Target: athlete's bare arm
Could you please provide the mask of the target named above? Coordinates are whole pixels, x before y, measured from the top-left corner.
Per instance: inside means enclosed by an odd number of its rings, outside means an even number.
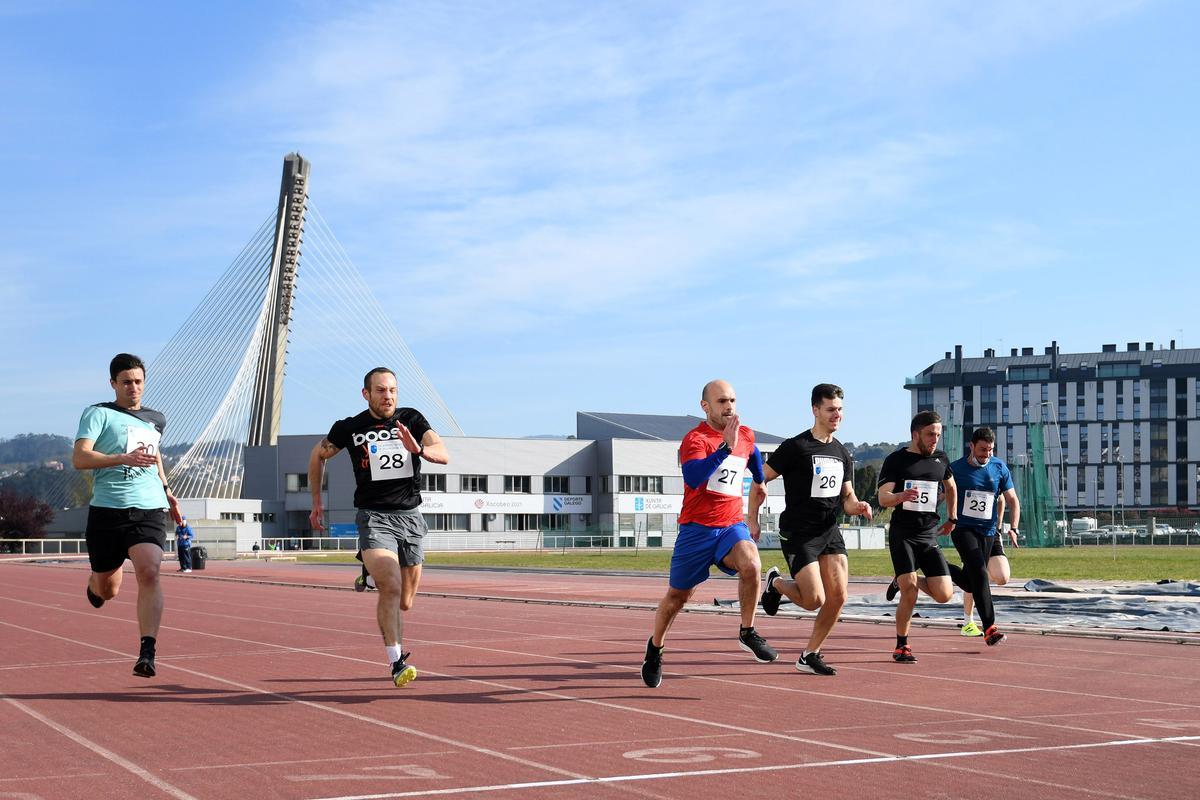
[[[943,535],[947,535],[954,529],[956,522],[954,518],[957,513],[957,489],[953,478],[948,478],[942,482],[947,513],[947,520],[940,528],[939,532]]]
[[[157,456],[149,453],[142,447],[128,453],[106,454],[100,453],[94,450],[94,441],[90,439],[77,439],[74,444],[72,459],[72,466],[78,470],[97,469],[120,466],[137,467],[154,467],[158,462]]]
[[[1011,511],[1011,522],[1009,532],[1010,532],[1011,542],[1014,547],[1019,547],[1018,535],[1019,531],[1020,511],[1020,503],[1015,490],[1010,488],[1001,494],[1001,502],[1006,502]]]
[[[422,458],[428,462],[444,465],[449,463],[449,458],[448,451],[445,444],[434,430],[428,430],[422,438],[421,443],[423,445]]]
[[[857,498],[852,482],[846,481],[843,485],[843,510],[847,515],[854,516],[864,516],[869,520],[873,520],[873,513],[870,504]]]
[[[323,480],[324,462],[338,453],[341,448],[334,446],[326,436],[313,449],[310,456],[308,471],[309,486],[312,499],[312,509],[310,513],[310,525],[313,530],[323,530],[323,506],[321,492],[321,488]]]

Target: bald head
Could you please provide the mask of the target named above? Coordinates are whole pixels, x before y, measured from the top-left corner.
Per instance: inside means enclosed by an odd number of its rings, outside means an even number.
[[[714,379],[705,384],[702,390],[701,402],[710,402],[714,392],[718,393],[723,392],[730,396],[734,395],[733,389],[729,383],[720,379]]]
[[[723,430],[728,420],[736,416],[736,397],[732,386],[724,380],[716,379],[707,383],[702,390],[701,407],[704,412],[710,426],[718,430]]]

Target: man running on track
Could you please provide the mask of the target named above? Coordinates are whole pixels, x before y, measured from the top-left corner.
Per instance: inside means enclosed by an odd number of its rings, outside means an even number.
[[[138,587],[137,612],[140,637],[139,655],[132,672],[139,677],[155,676],[156,638],[160,627],[164,601],[159,574],[170,519],[182,523],[177,501],[169,489],[158,446],[166,423],[164,414],[141,406],[145,380],[145,365],[139,357],[121,352],[110,362],[110,382],[116,400],[91,406],[83,412],[74,444],[72,463],[76,470],[94,470],[94,481],[85,534],[91,571],[84,594],[95,609],[117,596],[122,582],[122,569],[126,557],[132,562]]]
[[[422,540],[428,528],[419,509],[421,460],[447,465],[448,455],[445,445],[420,412],[408,407],[397,408],[397,381],[392,370],[378,366],[366,374],[362,394],[369,408],[357,415],[334,422],[327,436],[315,446],[310,456],[308,476],[312,500],[310,523],[314,530],[323,530],[322,483],[325,461],[348,447],[356,483],[354,499],[361,557],[378,590],[377,619],[385,646],[394,684],[401,688],[415,678],[417,673],[402,650],[403,612],[411,609],[420,579],[423,560]]]
[[[1002,538],[996,531],[997,522],[996,503],[1002,496],[1011,510],[1013,523],[1010,532],[1013,544],[1017,546],[1017,528],[1020,516],[1020,505],[1007,464],[993,456],[995,436],[991,428],[981,427],[973,431],[970,454],[951,463],[951,468],[958,491],[957,524],[950,535],[963,561],[962,569],[951,565],[951,574],[955,584],[964,590],[964,598],[972,595],[979,612],[986,644],[993,647],[1007,639],[995,626],[995,613],[990,589],[991,565],[996,562],[997,583],[1007,582],[1007,563]]]
[[[960,634],[965,637],[983,637],[983,631],[974,621],[973,615],[974,607],[974,599],[970,593],[964,593],[962,599],[964,614],[964,623],[960,629]],[[994,583],[998,585],[1006,585],[1011,576],[1011,569],[1007,555],[994,555],[988,562],[988,573]],[[1003,529],[1006,506],[1004,495],[1000,494],[996,499],[996,517],[998,530],[1002,533]],[[1018,542],[1014,539],[1013,546],[1018,547]],[[1002,536],[1000,540],[1002,547]]]
[[[848,565],[846,546],[837,523],[837,513],[873,518],[870,504],[857,499],[853,486],[853,459],[845,447],[833,436],[843,417],[843,389],[833,384],[818,384],[811,392],[814,425],[810,430],[783,442],[770,458],[764,470],[765,482],[783,476],[786,506],[779,523],[781,546],[792,580],[783,579],[777,567],[768,569],[761,601],[765,614],[776,615],[783,595],[808,611],[820,608],[806,647],[795,664],[798,671],[821,675],[835,675],[837,670],[824,662],[819,649],[835,625],[847,597]],[[757,541],[759,537],[758,511],[766,497],[765,484],[762,491],[752,489],[748,515],[751,536]]]
[[[714,380],[704,386],[700,405],[707,418],[684,437],[679,452],[685,487],[677,539],[673,550],[668,591],[657,607],[653,633],[648,641],[640,675],[649,688],[659,687],[662,677],[662,658],[666,633],[699,584],[707,579],[710,567],[715,564],[723,573],[738,576],[741,625],[738,637],[739,647],[751,653],[759,663],[771,663],[778,655],[753,627],[761,570],[759,553],[744,520],[742,484],[747,469],[760,490],[763,479],[761,456],[750,428],[740,425],[733,388],[726,381]]]
[[[899,663],[917,662],[908,643],[908,636],[919,589],[941,604],[954,596],[949,567],[937,541],[938,534],[947,535],[958,521],[953,515],[938,528],[939,483],[944,490],[947,509],[957,509],[956,487],[946,454],[936,448],[942,432],[941,418],[935,411],[917,413],[910,425],[911,441],[909,446],[887,456],[880,470],[878,495],[880,506],[895,508],[891,519],[888,540],[895,576],[886,593],[890,602],[899,591],[901,598],[896,610],[897,643],[892,658]],[[925,574],[922,578],[915,573],[918,568]]]

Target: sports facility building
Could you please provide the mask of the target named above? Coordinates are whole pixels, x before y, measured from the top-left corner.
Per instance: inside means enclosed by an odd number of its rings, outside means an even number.
[[[1015,348],[1005,357],[988,348],[980,357],[965,357],[961,345],[904,383],[911,394],[911,411],[937,410],[947,422],[947,446],[969,440],[971,431],[982,424],[995,429],[998,456],[1017,465],[1034,457],[1037,440],[1042,439],[1049,482],[1060,506],[1071,512],[1096,509],[1169,510],[1197,508],[1200,455],[1200,349],[1177,349],[1173,339],[1167,347],[1129,341],[1123,350],[1106,343],[1098,352],[1062,353],[1054,341],[1037,355],[1032,347]]]

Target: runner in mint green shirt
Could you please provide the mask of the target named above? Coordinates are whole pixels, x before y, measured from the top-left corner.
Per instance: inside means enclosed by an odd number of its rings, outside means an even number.
[[[155,646],[163,609],[163,598],[159,575],[169,520],[182,521],[176,498],[169,492],[158,446],[167,421],[161,413],[141,406],[146,367],[139,357],[123,353],[113,358],[110,364],[110,383],[115,393],[115,401],[91,406],[83,411],[74,445],[73,466],[78,470],[94,470],[93,494],[89,509],[86,535],[91,572],[86,589],[87,600],[97,609],[119,593],[125,559],[132,561],[138,586],[137,612],[141,638],[139,656],[132,672],[145,678],[155,676]]]

